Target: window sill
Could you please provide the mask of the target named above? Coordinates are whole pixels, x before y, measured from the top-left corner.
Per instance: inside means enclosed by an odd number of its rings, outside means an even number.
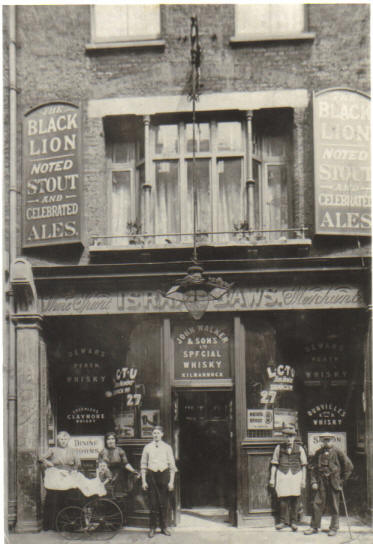
[[[239,45],[247,43],[277,42],[280,41],[310,41],[315,39],[316,35],[314,32],[300,32],[298,33],[290,33],[254,35],[252,34],[239,34],[234,36],[230,38],[230,45]]]
[[[98,52],[111,49],[114,50],[122,49],[145,48],[165,48],[165,39],[153,38],[152,39],[130,40],[126,41],[110,42],[104,42],[90,43],[85,46],[87,52]]]

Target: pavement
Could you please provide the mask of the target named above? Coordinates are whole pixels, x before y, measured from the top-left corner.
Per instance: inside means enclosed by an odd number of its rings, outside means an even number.
[[[289,527],[277,532],[273,526],[253,527],[235,528],[219,520],[207,520],[182,514],[179,526],[171,528],[171,538],[157,532],[153,539],[148,539],[148,530],[141,528],[126,528],[117,533],[109,542],[93,538],[81,540],[79,542],[94,542],[118,544],[210,544],[307,544],[373,544],[373,529],[365,525],[354,517],[351,521],[352,540],[350,537],[346,518],[341,518],[339,531],[335,537],[328,537],[327,530],[329,526],[328,516],[323,518],[322,529],[317,535],[305,536],[302,532],[309,527],[308,519],[299,524],[298,532],[292,532]],[[19,534],[12,533],[4,536],[4,544],[62,544],[68,542],[59,534],[51,531],[37,533]]]

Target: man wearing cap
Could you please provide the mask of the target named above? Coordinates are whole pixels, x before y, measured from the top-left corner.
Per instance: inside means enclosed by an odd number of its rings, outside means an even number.
[[[321,524],[321,519],[327,505],[329,506],[331,513],[331,521],[328,536],[336,536],[339,526],[339,509],[340,493],[343,483],[348,479],[351,474],[353,469],[353,465],[350,459],[340,450],[332,445],[333,434],[325,432],[320,435],[320,440],[323,444],[316,452],[310,464],[311,478],[311,485],[314,492],[312,503],[312,512],[311,527],[304,532],[305,535],[317,534]]]
[[[176,468],[174,457],[171,446],[167,444],[162,440],[163,434],[163,428],[160,426],[155,426],[152,433],[153,441],[146,445],[143,450],[141,460],[141,468],[142,486],[144,491],[149,491],[150,514],[150,523],[149,538],[154,537],[157,523],[157,516],[159,513],[161,531],[165,536],[170,536],[171,534],[167,527],[168,492],[173,491]]]
[[[275,526],[278,531],[282,529],[288,524],[294,532],[297,531],[297,518],[299,499],[301,493],[301,489],[305,487],[307,458],[303,447],[299,444],[295,443],[296,431],[294,424],[283,428],[282,432],[286,437],[286,442],[276,446],[271,463],[270,487],[274,487],[280,503],[280,517],[279,522]]]

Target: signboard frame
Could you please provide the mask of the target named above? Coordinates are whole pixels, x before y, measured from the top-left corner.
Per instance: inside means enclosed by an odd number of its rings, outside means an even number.
[[[23,118],[22,141],[22,216],[21,221],[22,247],[27,248],[72,245],[83,245],[84,220],[83,197],[82,142],[82,109],[80,103],[76,104],[68,101],[57,100],[37,105],[25,113]],[[31,159],[31,151],[30,136],[27,132],[27,126],[34,115],[40,130],[40,134],[48,133],[48,128],[40,122],[39,118],[44,108],[53,110],[49,113],[49,124],[52,120],[52,114],[62,113],[66,111],[77,110],[76,126],[73,132],[76,136],[75,142],[76,146],[69,158],[63,157],[56,151],[52,149],[49,154],[45,152],[52,146],[47,136],[42,139],[41,148],[46,157],[39,155],[39,172],[34,179],[30,177],[32,171],[31,167],[32,161],[38,158]],[[44,200],[42,196],[37,203],[36,198],[32,198],[35,202],[27,201],[27,183],[31,181],[32,193],[37,191],[39,179],[46,179],[42,170],[43,164],[47,165],[45,172],[48,178],[60,178],[61,185],[70,184],[72,195],[66,195],[62,194],[64,190],[45,190],[49,181],[45,183]],[[27,241],[27,229],[33,220],[39,221],[43,220],[41,228],[42,235],[33,241]],[[47,232],[48,226],[53,225],[52,218],[58,226],[54,228],[56,236],[43,237]],[[62,204],[65,206],[60,215],[55,215],[54,209]],[[61,235],[61,228],[71,234],[71,229],[76,229],[76,235]],[[76,218],[74,226],[65,227],[69,221],[69,217]],[[35,213],[36,217],[26,218],[27,210],[32,209],[31,216]],[[58,136],[53,131],[51,137],[57,145]],[[52,111],[59,108],[67,108],[71,110]],[[66,125],[75,125],[70,118]],[[34,144],[33,154],[37,155],[35,147],[39,144]],[[64,127],[60,126],[62,136]],[[58,121],[54,120],[53,124],[58,125]],[[70,161],[72,163],[70,167],[66,163]],[[27,204],[36,204],[29,208]],[[36,223],[32,226],[36,229]],[[76,214],[72,213],[77,209]]]
[[[371,205],[358,205],[351,202],[351,198],[355,195],[357,203],[359,198],[365,204],[366,199],[370,204],[370,143],[371,139],[369,131],[369,141],[364,144],[359,145],[351,143],[355,129],[358,133],[356,122],[356,110],[349,125],[344,117],[349,117],[343,108],[343,92],[347,103],[347,96],[359,97],[368,101],[368,113],[370,109],[370,96],[362,91],[341,87],[326,89],[313,93],[313,124],[315,223],[315,235],[363,236],[371,236]],[[322,125],[318,109],[320,100],[333,93],[340,93],[341,101],[341,110],[325,107],[325,123]],[[363,189],[352,191],[349,176],[357,178],[367,176],[369,180],[362,179],[360,183]],[[370,120],[361,119],[366,129],[370,131]],[[327,219],[328,225],[321,225]],[[339,181],[335,182],[334,176],[337,176]],[[330,109],[331,118],[327,118]]]

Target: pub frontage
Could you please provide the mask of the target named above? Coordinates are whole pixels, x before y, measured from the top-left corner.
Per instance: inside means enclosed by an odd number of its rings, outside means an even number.
[[[369,6],[364,4],[152,4],[131,4],[4,6],[4,39],[7,44],[4,83],[4,125],[10,136],[4,140],[5,295],[4,360],[6,411],[6,515],[10,529],[20,533],[41,531],[45,494],[40,456],[55,444],[59,431],[68,431],[85,474],[91,477],[107,432],[114,431],[132,466],[139,471],[141,452],[159,423],[174,451],[178,470],[171,499],[171,524],[179,527],[185,514],[215,516],[234,527],[274,526],[278,504],[268,484],[271,457],[286,425],[294,424],[309,458],[318,449],[320,432],[331,431],[335,442],[352,460],[355,469],[346,486],[348,512],[373,525],[373,432],[371,334],[371,231]],[[147,497],[138,479],[127,473],[128,525],[147,528],[149,521]],[[306,483],[300,515],[310,515],[310,484]]]
[[[177,484],[173,499],[172,520],[176,525],[184,509],[218,508],[232,525],[260,526],[273,523],[277,505],[268,487],[269,465],[274,447],[281,439],[281,427],[294,422],[309,455],[317,450],[319,432],[332,431],[340,448],[349,452],[356,468],[346,491],[351,511],[359,515],[362,491],[367,486],[366,459],[366,373],[369,362],[367,295],[357,278],[365,273],[357,268],[350,272],[351,282],[337,283],[337,272],[324,274],[295,271],[280,281],[270,272],[263,281],[255,271],[251,282],[228,273],[235,286],[228,294],[214,303],[199,321],[193,320],[181,303],[164,299],[156,286],[165,286],[165,279],[143,281],[111,279],[104,265],[84,267],[84,280],[75,269],[68,281],[60,279],[62,270],[36,267],[29,292],[37,293],[31,314],[21,308],[16,318],[17,346],[24,355],[23,372],[33,371],[35,377],[27,383],[34,391],[27,400],[25,424],[31,433],[44,436],[44,447],[54,444],[57,431],[67,430],[88,474],[94,469],[94,461],[108,431],[114,429],[133,466],[138,469],[142,449],[149,440],[153,426],[162,423],[166,438],[173,446],[178,469]],[[146,526],[148,517],[146,498],[138,482],[129,474],[129,524]],[[26,288],[26,278],[21,279],[22,271],[31,270],[21,258],[15,267],[21,272],[14,280],[22,291]],[[307,490],[303,498],[304,514],[309,511]],[[97,279],[98,272],[106,272],[106,279]],[[47,413],[46,422],[40,421],[40,413]],[[116,269],[124,275],[125,264]]]

